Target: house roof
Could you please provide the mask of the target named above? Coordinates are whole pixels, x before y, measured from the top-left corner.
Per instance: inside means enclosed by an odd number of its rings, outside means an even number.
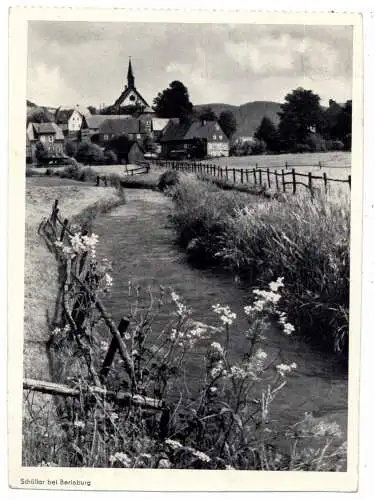
[[[198,120],[191,123],[186,122],[178,123],[172,119],[165,129],[162,139],[162,142],[191,140],[197,138],[207,139],[218,133],[226,137],[217,121],[202,121]]]
[[[76,106],[61,106],[56,110],[55,115],[55,119],[57,123],[62,123],[67,122],[74,111],[76,111],[80,114],[85,117],[91,116],[91,113],[88,108],[85,107],[77,104]]]
[[[86,117],[85,116],[86,125],[87,123],[87,128],[92,129],[99,129],[102,123],[106,121],[107,120],[126,119],[130,119],[132,115],[103,115],[97,114],[99,115],[93,115]]]
[[[53,134],[55,136],[55,140],[64,140],[64,135],[61,129],[57,124],[52,122],[46,123],[30,123],[27,129],[27,136],[30,141],[37,140],[40,135],[49,135]]]
[[[128,134],[136,134],[140,132],[140,123],[138,119],[132,118],[120,118],[116,119],[108,119],[103,122],[100,126],[98,132],[101,134],[111,134],[115,135]]]

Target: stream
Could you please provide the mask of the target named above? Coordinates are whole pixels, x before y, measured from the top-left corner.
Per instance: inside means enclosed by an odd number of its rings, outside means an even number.
[[[218,303],[229,306],[237,315],[230,339],[230,346],[234,357],[241,355],[245,340],[243,332],[247,329],[246,317],[243,312],[243,307],[249,304],[249,288],[236,283],[233,277],[220,273],[194,268],[187,263],[185,254],[174,243],[173,229],[168,225],[168,214],[171,209],[171,201],[157,191],[137,190],[126,190],[127,203],[94,220],[93,230],[99,237],[98,258],[107,257],[112,263],[113,286],[111,293],[105,297],[105,303],[117,325],[121,317],[129,313],[128,281],[136,282],[142,287],[150,287],[157,294],[160,285],[173,288],[192,310],[194,319],[218,327],[218,318],[211,306]],[[292,335],[288,337],[271,328],[262,347],[268,353],[269,359],[275,358],[278,363],[297,363],[297,371],[287,376],[288,383],[277,395],[272,405],[272,418],[284,425],[291,425],[303,419],[305,412],[312,412],[314,416],[321,417],[328,421],[337,421],[345,434],[347,426],[347,377],[337,369],[335,361],[332,357],[313,350],[306,342]],[[204,372],[203,355],[205,348],[197,346],[189,358],[187,378],[193,387]],[[165,322],[166,317],[157,319]],[[221,339],[212,338],[209,342]]]

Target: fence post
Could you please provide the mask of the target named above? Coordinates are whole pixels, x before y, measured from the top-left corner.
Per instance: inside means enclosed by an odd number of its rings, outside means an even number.
[[[249,172],[247,168],[245,172],[246,172],[246,183],[249,183]]]
[[[283,168],[282,170],[282,182],[283,192],[287,191],[286,190],[285,179],[285,173]]]
[[[233,170],[233,182],[235,185],[236,181],[236,170],[235,168],[231,169]]]
[[[104,183],[107,188],[107,178],[108,177],[104,176]],[[133,172],[132,170],[132,174],[133,176]]]
[[[279,185],[278,176],[278,172],[277,170],[273,173],[275,174],[276,188],[278,192],[279,190]]]
[[[259,184],[262,185],[262,169],[259,169]]]
[[[285,165],[286,171],[288,168],[288,164],[286,160]]]
[[[244,182],[244,172],[242,167],[240,172],[241,178],[241,184],[245,183]]]
[[[270,170],[271,169],[267,168],[267,174],[268,188],[271,188],[271,183],[270,174]]]
[[[321,170],[322,166],[321,161],[319,161],[318,164],[318,165]]]
[[[68,224],[68,222],[69,222],[67,218],[65,219],[64,219],[62,228],[60,237],[60,241],[62,242],[64,238],[65,234]]]
[[[323,173],[323,177],[325,192],[327,192],[327,186],[328,182],[327,180],[327,176],[326,172]]]
[[[56,199],[54,203],[52,209],[51,218],[51,222],[54,226],[56,224],[58,213],[59,212],[58,205],[58,199]]]
[[[350,190],[351,190],[351,176],[349,173],[348,177],[348,181]]]
[[[228,178],[228,168],[226,165],[225,170],[225,174],[227,180]]]
[[[254,167],[253,170],[254,184],[258,183],[257,182],[256,175],[256,171]]]
[[[312,194],[313,191],[313,183],[312,174],[310,171],[308,174],[308,183],[309,189]]]
[[[293,194],[297,193],[296,192],[296,175],[294,167],[292,170],[293,189]]]
[[[96,186],[98,187],[100,184],[100,178],[101,177],[97,176],[96,181]]]
[[[109,372],[111,366],[113,362],[116,351],[118,347],[117,339],[114,336],[111,341],[110,345],[104,360],[100,374],[101,379],[103,382]],[[121,337],[122,339],[129,325],[130,321],[127,317],[123,317],[120,321],[118,328]]]

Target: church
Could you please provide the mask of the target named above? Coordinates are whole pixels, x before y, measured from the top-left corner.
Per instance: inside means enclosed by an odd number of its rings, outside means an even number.
[[[147,102],[139,92],[136,88],[135,83],[135,79],[131,61],[130,57],[129,60],[127,76],[127,84],[121,94],[118,98],[113,105],[114,110],[119,110],[122,108],[134,107],[139,109],[143,113],[153,113],[152,109]]]

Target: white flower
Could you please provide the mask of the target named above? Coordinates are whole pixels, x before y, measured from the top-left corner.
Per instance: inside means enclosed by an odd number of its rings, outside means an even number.
[[[217,304],[212,306],[213,309],[216,314],[220,315],[220,319],[224,325],[230,325],[234,322],[232,321],[237,317],[236,313],[232,312],[228,306],[222,306],[219,304]]]
[[[100,344],[100,350],[105,351],[103,352],[107,352],[109,347],[109,346],[108,342],[104,341],[101,341]]]
[[[235,365],[231,367],[228,377],[231,378],[233,378],[235,380],[242,380],[247,377],[248,374],[246,370],[245,370],[241,367]]]
[[[293,361],[293,363],[289,365],[287,364],[280,364],[276,366],[276,368],[279,374],[283,377],[285,377],[286,374],[291,372],[292,370],[297,368],[296,362],[295,364]]]
[[[284,278],[282,277],[278,277],[280,278],[277,278],[276,282],[271,282],[269,283],[269,287],[271,291],[276,292],[280,289],[278,288],[284,287],[284,282],[283,284]]]
[[[217,391],[217,387],[213,386],[211,387],[210,387],[209,391],[213,394],[215,394]]]
[[[224,350],[220,343],[216,342],[211,343],[211,346],[210,346],[213,351],[221,355],[225,354],[224,353]]]
[[[82,428],[82,430],[85,426],[85,423],[84,422],[79,420],[75,420],[74,423],[74,427],[78,428]]]
[[[172,449],[176,450],[177,449],[182,448],[182,444],[179,441],[170,439],[169,438],[165,440],[165,444],[169,445]]]
[[[295,331],[295,327],[292,324],[288,323],[284,323],[283,326],[283,331],[286,335],[290,335],[291,333]]]
[[[125,453],[120,452],[116,452],[115,454],[110,456],[109,459],[110,463],[112,464],[116,462],[117,461],[121,462],[124,466],[125,467],[127,468],[131,466],[131,460],[129,456]]]
[[[209,456],[202,452],[197,450],[194,450],[193,455],[199,459],[204,462],[210,462],[211,460]]]
[[[255,355],[259,360],[265,360],[267,357],[267,353],[263,351],[260,349],[258,349]]]

